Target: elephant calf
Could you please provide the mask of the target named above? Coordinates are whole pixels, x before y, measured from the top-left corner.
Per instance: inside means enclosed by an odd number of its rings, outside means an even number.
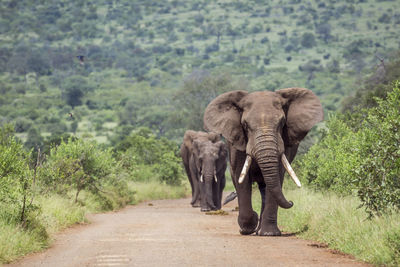
[[[227,147],[220,139],[219,135],[214,133],[198,132],[189,130],[185,133],[183,142],[180,150],[185,169],[192,189],[192,198],[191,205],[195,207],[201,206],[201,211],[217,210],[221,208],[222,193],[225,186],[225,171],[227,167]]]

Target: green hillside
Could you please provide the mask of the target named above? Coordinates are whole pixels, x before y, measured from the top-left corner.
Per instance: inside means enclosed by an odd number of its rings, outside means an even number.
[[[358,87],[358,82],[365,74],[375,70],[382,60],[389,62],[394,52],[399,49],[400,35],[400,1],[348,1],[302,1],[298,0],[284,1],[130,1],[126,0],[70,1],[5,1],[0,2],[0,119],[2,123],[12,122],[19,136],[30,147],[41,144],[67,132],[103,143],[115,143],[139,126],[147,126],[160,136],[180,141],[186,128],[201,128],[201,112],[210,100],[223,91],[240,88],[248,90],[274,90],[286,87],[298,86],[310,88],[320,96],[326,111],[336,110],[344,97],[352,94]],[[84,56],[82,62],[76,56]]]

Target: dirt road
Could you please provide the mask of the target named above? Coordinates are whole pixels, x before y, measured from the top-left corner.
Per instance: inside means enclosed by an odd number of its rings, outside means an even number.
[[[342,255],[335,254],[323,248],[316,248],[312,242],[304,241],[291,236],[275,237],[241,236],[237,224],[237,212],[231,212],[237,203],[231,203],[223,209],[230,213],[226,215],[206,215],[189,205],[189,198],[178,200],[168,200],[154,201],[128,207],[119,212],[93,215],[90,218],[92,224],[74,227],[65,231],[57,236],[53,246],[45,252],[29,256],[9,266],[157,266],[366,266]]]

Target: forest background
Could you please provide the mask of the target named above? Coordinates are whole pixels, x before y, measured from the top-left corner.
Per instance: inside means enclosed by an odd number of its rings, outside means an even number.
[[[202,114],[208,103],[220,93],[238,89],[250,91],[278,89],[288,87],[305,87],[314,91],[321,100],[327,120],[314,128],[301,145],[297,164],[304,183],[312,190],[333,192],[341,197],[354,197],[355,206],[363,206],[361,218],[380,218],[397,214],[400,206],[400,159],[398,129],[398,86],[395,82],[400,73],[400,1],[363,0],[219,1],[214,0],[194,1],[131,1],[125,0],[61,1],[3,0],[0,4],[0,119],[1,126],[0,211],[0,241],[10,246],[0,246],[0,261],[7,262],[30,251],[47,247],[51,233],[74,222],[84,221],[84,213],[112,209],[147,198],[184,196],[188,192],[178,154],[178,148],[186,129],[202,130]],[[360,254],[359,258],[376,263],[397,263],[400,257],[399,224],[391,223],[385,231],[382,241],[386,250],[375,257]],[[312,226],[308,209],[294,229],[304,231]],[[335,240],[322,240],[335,247]],[[339,248],[344,251],[358,256],[357,252]],[[67,223],[61,219],[73,214]],[[15,238],[16,228],[22,239]],[[377,139],[383,141],[374,147]],[[164,188],[154,194],[155,188]]]

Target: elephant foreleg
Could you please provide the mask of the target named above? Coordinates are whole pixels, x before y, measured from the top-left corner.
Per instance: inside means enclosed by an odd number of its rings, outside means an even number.
[[[221,209],[221,203],[219,195],[220,181],[216,182],[213,182],[213,200],[216,211],[217,210]]]
[[[281,235],[281,231],[279,229],[277,225],[277,217],[278,205],[271,193],[268,192],[268,190],[264,190],[265,194],[265,205],[262,212],[259,230],[258,234],[262,236],[277,236]]]
[[[237,193],[239,208],[238,223],[240,227],[240,233],[243,235],[247,235],[251,234],[255,232],[258,224],[258,217],[257,213],[253,210],[252,205],[251,197],[252,189],[252,182],[248,173],[243,183],[239,184],[238,181],[243,166],[246,159],[246,154],[238,151],[234,149],[230,148],[230,160],[232,168],[232,173],[233,175],[232,180],[234,184]]]
[[[237,190],[238,196],[239,210],[238,223],[240,227],[240,233],[243,235],[247,235],[251,234],[255,232],[258,224],[258,217],[257,213],[253,210],[251,198],[252,192],[251,182],[250,179],[246,179],[242,184],[238,184]]]
[[[225,187],[226,182],[225,173],[223,172],[218,178],[219,187],[218,196],[218,209],[221,209],[222,199],[223,191]]]
[[[198,182],[195,182],[194,185],[194,193],[192,197],[191,205],[194,207],[200,207],[200,190]]]
[[[266,188],[265,193],[265,204],[264,209],[262,213],[260,224],[260,229],[258,234],[264,236],[280,236],[281,232],[277,225],[277,221],[278,205],[271,193],[270,194]],[[280,168],[280,172],[279,176],[281,186],[282,188],[285,169],[281,163]],[[295,146],[294,155],[297,150]],[[293,154],[290,158],[293,159]]]

